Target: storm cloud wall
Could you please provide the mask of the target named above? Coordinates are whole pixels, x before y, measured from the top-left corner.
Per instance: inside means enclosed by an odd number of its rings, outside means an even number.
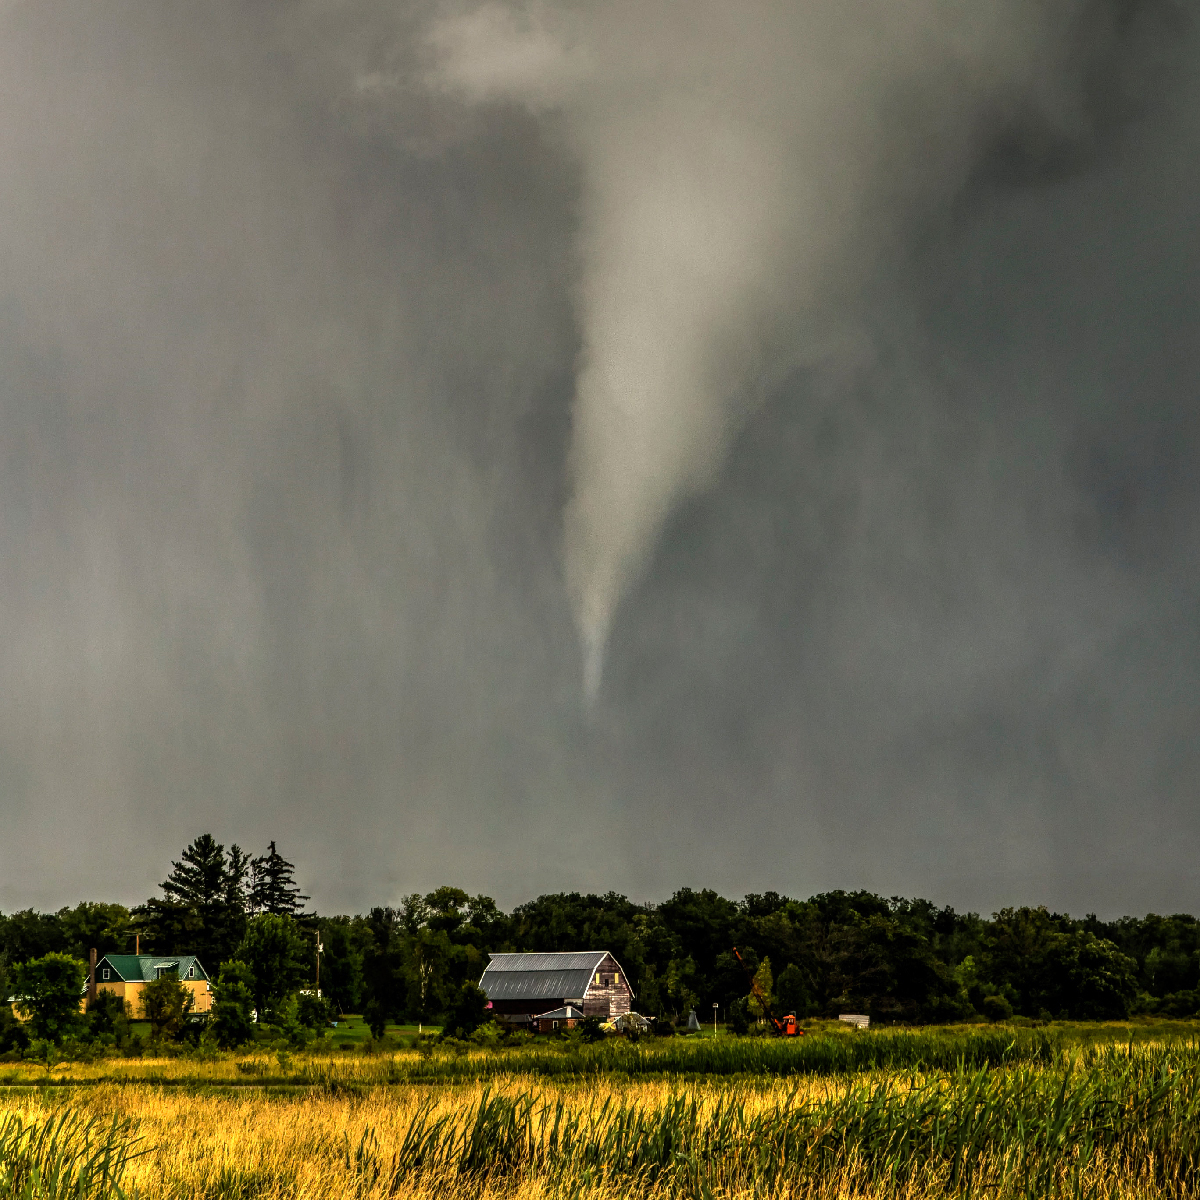
[[[7,633],[0,661],[0,907],[147,895],[178,848],[204,829],[253,846],[277,837],[322,908],[355,907],[450,880],[514,903],[532,890],[613,888],[652,898],[685,883],[730,891],[868,886],[980,906],[1023,901],[1112,910],[1195,907],[1195,501],[1197,92],[1186,13],[1065,6],[1068,29],[1030,30],[961,72],[972,100],[927,147],[910,136],[963,93],[944,75],[923,94],[904,72],[903,169],[877,153],[841,194],[864,208],[820,257],[821,312],[787,271],[736,311],[734,370],[711,395],[719,435],[627,529],[634,545],[606,607],[607,677],[585,720],[579,643],[580,399],[589,361],[589,229],[597,229],[586,140],[557,94],[446,85],[447,29],[478,11],[345,5],[84,5],[4,5],[0,204],[0,599]],[[635,18],[611,8],[601,29],[565,39],[603,61],[638,33]],[[778,138],[775,76],[744,111]],[[829,164],[865,146],[857,125],[827,150]],[[93,864],[125,864],[134,845],[139,866],[81,884]],[[714,56],[703,21],[684,74]],[[771,170],[794,174],[796,160],[769,139]],[[578,17],[566,9],[542,9],[544,26]]]

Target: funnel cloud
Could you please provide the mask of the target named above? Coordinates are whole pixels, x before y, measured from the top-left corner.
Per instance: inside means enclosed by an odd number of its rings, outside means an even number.
[[[744,5],[651,3],[505,8],[493,3],[435,27],[444,78],[474,100],[513,98],[554,119],[582,162],[578,310],[582,336],[572,442],[572,496],[565,519],[567,581],[582,639],[586,694],[598,689],[603,651],[619,600],[645,568],[657,537],[677,504],[710,486],[733,436],[781,366],[820,362],[831,334],[853,324],[858,281],[923,206],[945,204],[960,191],[980,155],[1001,136],[1081,141],[1091,133],[1086,91],[1090,66],[1115,49],[1116,13],[1076,0],[1052,4],[1015,0],[984,6],[948,5],[938,0],[837,5],[770,2]]]
[[[177,849],[203,830],[250,847],[276,839],[322,910],[353,909],[452,882],[510,905],[544,890],[617,890],[652,900],[683,886],[797,894],[859,886],[977,908],[1036,902],[1103,913],[1196,908],[1198,714],[1200,247],[1194,217],[1200,125],[1194,6],[1181,0],[928,0],[725,4],[312,0],[290,5],[6,2],[0,41],[0,612],[0,908],[146,896]]]

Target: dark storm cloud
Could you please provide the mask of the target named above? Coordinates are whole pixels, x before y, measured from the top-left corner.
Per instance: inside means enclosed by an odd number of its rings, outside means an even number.
[[[0,598],[7,636],[0,664],[0,907],[147,895],[180,845],[204,829],[255,847],[276,836],[323,909],[359,906],[450,880],[512,902],[544,889],[613,887],[651,898],[682,884],[798,892],[859,884],[978,906],[1044,900],[1078,909],[1196,908],[1197,514],[1197,100],[1189,31],[1157,8],[1114,35],[1104,6],[1082,9],[1099,44],[1052,68],[1081,96],[1076,121],[1048,121],[1054,103],[993,119],[955,184],[927,194],[857,268],[847,352],[795,366],[738,434],[712,490],[672,509],[647,570],[632,573],[612,627],[606,683],[587,715],[562,545],[580,328],[580,222],[588,185],[578,152],[537,112],[505,100],[472,104],[427,86],[432,10],[361,5],[82,5],[4,5],[0,196]]]

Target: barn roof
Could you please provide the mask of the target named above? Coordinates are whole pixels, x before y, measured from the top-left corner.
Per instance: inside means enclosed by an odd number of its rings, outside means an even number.
[[[494,953],[479,983],[490,1000],[582,998],[594,974],[608,955],[607,951],[532,953]]]

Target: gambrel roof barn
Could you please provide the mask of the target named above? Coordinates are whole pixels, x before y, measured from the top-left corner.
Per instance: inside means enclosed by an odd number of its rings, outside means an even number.
[[[497,1016],[511,1020],[526,1020],[551,1010],[570,1005],[581,1009],[585,1016],[599,1016],[606,1021],[630,1010],[633,994],[624,970],[608,951],[580,952],[507,953],[493,954],[479,984],[487,995]]]

